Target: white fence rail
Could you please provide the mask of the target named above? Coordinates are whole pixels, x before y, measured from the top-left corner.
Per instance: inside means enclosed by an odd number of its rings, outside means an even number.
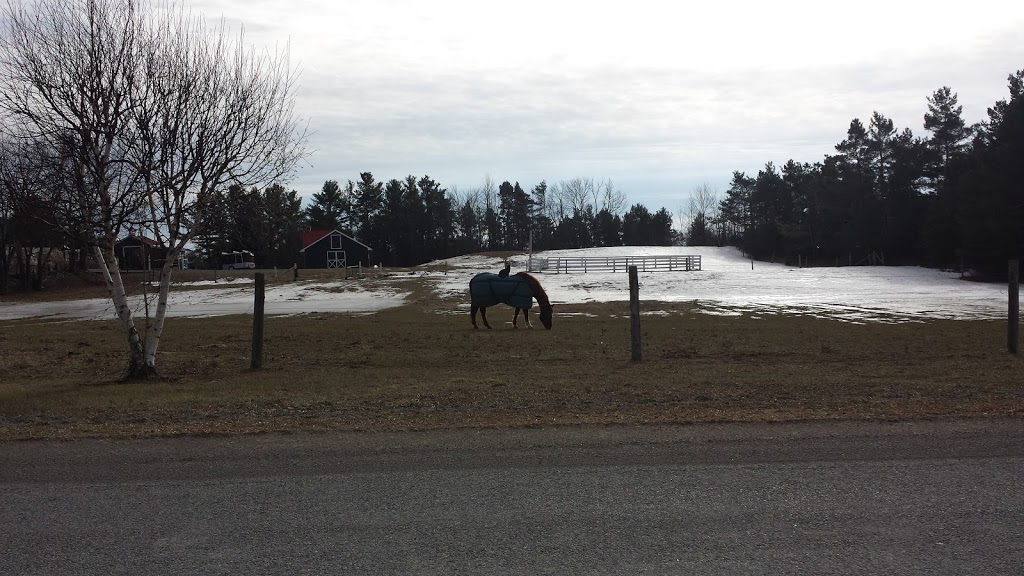
[[[701,255],[673,255],[671,256],[632,256],[610,257],[535,257],[530,259],[528,263],[528,271],[534,272],[573,273],[602,272],[626,272],[629,266],[637,266],[638,272],[669,271],[701,271]]]

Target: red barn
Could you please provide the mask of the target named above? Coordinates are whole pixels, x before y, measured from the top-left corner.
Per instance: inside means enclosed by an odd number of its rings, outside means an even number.
[[[166,260],[168,250],[155,240],[130,232],[128,236],[115,243],[115,253],[121,270],[130,271],[152,270],[161,268]]]

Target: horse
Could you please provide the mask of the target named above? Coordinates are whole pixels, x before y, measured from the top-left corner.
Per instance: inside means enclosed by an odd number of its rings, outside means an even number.
[[[521,310],[528,328],[532,328],[529,318],[529,310],[532,306],[532,300],[536,299],[540,309],[540,319],[546,330],[551,330],[553,306],[538,280],[525,271],[504,278],[494,273],[479,273],[470,280],[471,310],[471,319],[474,330],[478,327],[476,321],[476,314],[479,309],[485,327],[491,329],[486,317],[486,308],[500,303],[504,303],[515,308],[513,326],[518,329],[517,320]]]

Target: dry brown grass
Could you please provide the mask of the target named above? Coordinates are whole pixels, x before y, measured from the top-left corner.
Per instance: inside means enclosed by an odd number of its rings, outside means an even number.
[[[1005,353],[1005,325],[998,322],[933,321],[919,324],[855,324],[798,316],[730,317],[702,315],[685,304],[643,302],[644,310],[665,310],[669,316],[643,316],[644,360],[630,363],[628,303],[562,306],[553,330],[510,329],[511,308],[492,309],[493,331],[474,331],[457,301],[439,301],[427,288],[412,280],[402,289],[414,289],[410,305],[370,315],[325,314],[267,318],[264,370],[248,370],[252,319],[240,316],[205,319],[170,319],[162,341],[158,367],[165,378],[156,382],[130,383],[117,381],[124,357],[121,333],[114,322],[43,323],[36,321],[0,321],[0,438],[100,436],[315,430],[384,430],[476,426],[522,426],[588,423],[650,423],[1009,416],[1024,414],[1022,359]]]

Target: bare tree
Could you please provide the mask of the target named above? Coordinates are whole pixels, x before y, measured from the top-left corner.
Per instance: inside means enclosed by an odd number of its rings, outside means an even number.
[[[546,193],[545,206],[545,214],[555,225],[567,216],[566,204],[563,198],[562,187],[559,182],[554,182],[548,186]]]
[[[563,201],[571,212],[573,216],[583,214],[588,206],[594,207],[590,198],[595,198],[598,189],[593,179],[587,178],[573,178],[573,179],[561,181],[558,187],[559,193],[559,199]]]
[[[167,22],[155,20],[145,60],[146,91],[138,96],[132,125],[134,129],[132,166],[142,177],[147,198],[150,229],[169,251],[159,275],[159,292],[154,320],[147,335],[145,353],[147,364],[152,366],[165,319],[172,263],[201,226],[205,211],[215,191],[231,184],[243,187],[274,181],[289,173],[303,156],[305,136],[294,113],[295,73],[289,68],[287,53],[259,54],[244,46],[242,34],[232,41],[224,26],[210,34],[200,20],[180,13],[169,15]]]
[[[498,199],[497,195],[498,189],[490,174],[486,174],[481,185],[477,190],[480,198],[482,199],[484,210],[489,209],[497,211],[498,205]]]
[[[705,181],[696,187],[690,196],[687,216],[689,221],[686,223],[687,241],[689,245],[703,245],[712,244],[714,239],[713,227],[718,220],[718,210],[719,202],[718,193]]]
[[[54,148],[70,152],[75,211],[81,225],[76,229],[94,249],[129,344],[128,378],[155,376],[156,353],[166,316],[171,267],[180,251],[199,229],[215,191],[230,184],[245,186],[277,180],[291,172],[305,153],[305,134],[293,111],[296,75],[288,66],[287,51],[260,54],[244,46],[242,34],[233,37],[223,25],[210,30],[199,17],[130,0],[41,0],[30,9],[9,4],[5,12],[6,27],[1,43],[4,81],[0,96],[0,105],[28,135],[50,139]],[[160,271],[156,313],[143,336],[136,328],[113,246],[127,225],[139,225],[159,239],[169,254]]]
[[[695,187],[689,198],[689,207],[688,214],[691,220],[700,212],[710,219],[714,219],[717,215],[717,211],[719,204],[718,192],[711,187],[707,182],[705,182]]]
[[[599,199],[596,194],[594,204],[598,207],[598,211],[605,210],[614,215],[620,215],[626,210],[627,199],[624,193],[614,187],[612,179],[610,178],[602,182],[598,183],[597,190],[600,190]]]
[[[464,191],[460,189],[454,184],[449,189],[449,195],[452,200],[452,204],[456,206],[463,206],[468,204],[476,216],[482,218],[484,210],[483,201],[483,193],[481,188],[471,188]]]
[[[453,185],[449,190],[451,201],[457,212],[456,222],[462,238],[460,250],[473,251],[477,250],[482,242],[483,234],[483,223],[485,215],[482,198],[483,194],[481,188],[473,188],[463,191]]]

